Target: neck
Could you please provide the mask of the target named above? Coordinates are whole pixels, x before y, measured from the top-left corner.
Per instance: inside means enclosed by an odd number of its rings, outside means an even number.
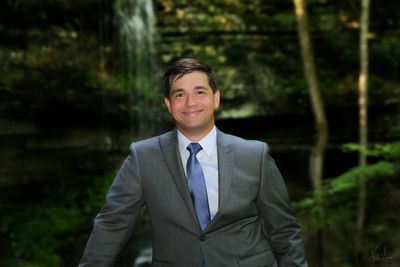
[[[196,131],[192,129],[190,131],[188,130],[182,129],[178,127],[177,127],[180,132],[187,138],[192,142],[198,142],[210,133],[214,126],[214,124],[212,124],[210,128],[209,126],[205,131],[204,129]]]

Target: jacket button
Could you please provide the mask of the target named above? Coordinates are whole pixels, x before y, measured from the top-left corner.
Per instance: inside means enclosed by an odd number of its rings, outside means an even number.
[[[200,239],[201,241],[205,241],[206,238],[205,235],[201,235]]]

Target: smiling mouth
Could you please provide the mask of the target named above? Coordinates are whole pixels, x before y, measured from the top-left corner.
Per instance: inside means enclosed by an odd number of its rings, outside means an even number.
[[[200,110],[196,110],[194,111],[189,111],[183,112],[183,115],[187,117],[193,117],[200,113],[202,111]]]

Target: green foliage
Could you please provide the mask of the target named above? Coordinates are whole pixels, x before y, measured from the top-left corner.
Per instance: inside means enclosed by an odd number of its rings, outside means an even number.
[[[400,142],[394,142],[396,143],[382,144],[378,144],[373,147],[368,149],[359,145],[360,144],[349,143],[351,144],[347,144],[343,145],[344,151],[357,151],[364,154],[364,155],[372,157],[382,157],[386,159],[393,159],[400,158]]]
[[[70,92],[84,93],[85,99],[76,102],[79,107],[92,103],[91,93],[103,90],[119,92],[123,101],[107,103],[122,116],[130,112],[147,113],[147,103],[161,103],[150,111],[158,118],[157,113],[165,114],[160,97],[145,77],[137,77],[137,87],[133,91],[142,97],[135,103],[125,104],[129,95],[126,78],[122,72],[124,60],[119,57],[119,45],[115,35],[117,31],[113,11],[114,3],[121,4],[125,1],[32,0],[28,1],[7,0],[0,3],[0,90],[24,92],[21,96],[0,106],[0,110],[15,113],[15,109],[25,116],[30,114],[30,107],[41,108],[39,114],[44,114],[64,101],[75,101]],[[261,113],[296,113],[309,111],[308,99],[291,0],[274,1],[214,0],[184,1],[160,0],[155,2],[158,28],[157,54],[163,65],[176,57],[196,57],[212,65],[218,73],[223,102],[221,113],[226,110],[250,116]],[[25,204],[2,205],[1,210],[0,235],[8,256],[17,259],[5,265],[31,267],[57,266],[61,264],[61,251],[71,247],[83,236],[81,229],[86,227],[85,236],[90,229],[89,222],[102,203],[112,176],[105,176],[78,187],[91,189],[76,193],[76,188],[51,189],[55,194],[45,193],[39,201]],[[355,101],[358,69],[359,5],[351,1],[327,1],[313,0],[308,2],[310,30],[320,84],[327,106],[357,106]],[[335,178],[326,180],[321,191],[294,206],[300,212],[317,219],[317,201],[322,199],[326,209],[324,221],[312,221],[313,227],[332,227],[332,251],[352,249],[347,237],[353,232],[356,202],[357,176],[366,176],[370,190],[369,210],[383,208],[374,203],[373,198],[385,199],[384,190],[397,182],[400,150],[398,142],[365,149],[350,144],[346,149],[363,152],[374,160],[365,168],[354,168]],[[370,68],[371,104],[385,105],[399,103],[400,42],[398,36],[398,0],[387,0],[371,2]],[[369,216],[368,238],[376,241],[381,234],[387,240],[398,221],[386,212],[376,217]],[[389,137],[397,138],[399,129],[393,126]],[[343,261],[332,266],[347,266]]]
[[[109,174],[98,178],[94,180],[93,184],[88,187],[84,194],[84,201],[80,200],[75,204],[79,204],[80,208],[84,215],[92,216],[100,208],[104,201],[106,193],[112,182],[114,178],[114,174]]]
[[[283,13],[278,13],[274,16],[274,20],[278,21],[276,22],[283,25],[284,26],[288,26],[295,27],[296,19],[294,12],[284,12],[286,13],[281,12]]]
[[[257,113],[285,112],[287,108],[301,112],[308,110],[308,96],[304,80],[292,1],[260,1],[226,0],[210,1],[204,0],[196,2],[161,0],[155,2],[157,21],[157,55],[164,64],[177,57],[197,57],[211,64],[220,75],[220,90],[230,95],[222,108],[230,108],[238,103],[251,107]],[[0,46],[0,88],[9,90],[21,88],[27,91],[39,91],[53,88],[60,92],[71,90],[123,90],[125,81],[121,81],[121,66],[125,64],[120,56],[120,44],[115,39],[116,26],[113,12],[118,5],[123,5],[125,1],[100,1],[96,4],[85,1],[77,3],[64,0],[34,1],[7,1],[1,6],[0,33],[4,38]],[[353,100],[358,62],[358,34],[357,27],[358,9],[355,5],[342,1],[331,3],[324,1],[309,1],[310,28],[318,71],[326,105],[344,105]],[[376,29],[371,40],[371,68],[376,68],[372,92],[373,98],[371,102],[383,103],[387,97],[393,96],[398,85],[399,70],[398,57],[400,45],[391,28],[385,30],[381,27]],[[378,12],[372,21],[378,25],[391,25],[397,6],[389,1],[384,4],[394,9],[382,16],[382,7],[376,2],[371,10]],[[25,17],[27,22],[21,25],[13,22],[14,13]],[[141,94],[147,99],[153,99],[153,90],[142,90]],[[236,74],[226,78],[225,73]],[[61,19],[60,13],[69,15]],[[379,92],[384,93],[378,98]],[[158,113],[164,110],[156,109]]]
[[[60,266],[60,257],[57,253],[61,248],[73,245],[74,238],[71,232],[79,227],[80,218],[78,209],[51,205],[45,208],[40,205],[27,205],[22,208],[13,206],[8,207],[17,211],[10,211],[6,214],[13,215],[8,226],[12,250],[15,258],[26,259],[32,262],[36,262],[46,266]]]
[[[330,199],[336,198],[338,194],[343,194],[350,191],[354,192],[357,187],[358,177],[363,176],[367,182],[379,180],[383,177],[391,176],[395,174],[398,168],[395,163],[384,161],[380,161],[380,162],[368,165],[364,167],[355,167],[351,169],[345,173],[335,178],[325,181],[323,187],[320,191],[315,192],[315,195],[300,202],[296,204],[296,208],[301,211],[313,209],[317,208],[317,202],[320,197],[324,203],[329,203]]]
[[[379,39],[374,42],[371,49],[372,51],[372,55],[371,62],[373,63],[371,66],[374,73],[379,73],[380,76],[390,80],[394,80],[399,81],[399,69],[400,65],[399,61],[400,55],[400,44],[398,39],[394,36],[389,35]],[[385,66],[385,68],[381,68],[380,66]]]
[[[3,219],[0,225],[0,235],[5,236],[8,241],[9,251],[8,259],[4,259],[8,267],[17,267],[22,266],[27,267],[43,267],[62,266],[62,252],[66,250],[71,250],[84,239],[87,234],[81,231],[82,227],[86,229],[88,224],[94,213],[98,211],[104,201],[105,194],[107,189],[110,185],[113,176],[107,174],[106,176],[95,179],[86,191],[81,192],[65,189],[56,190],[56,194],[48,195],[44,196],[42,201],[30,203],[2,206],[0,215]]]
[[[322,189],[319,191],[314,192],[314,195],[296,204],[296,208],[302,211],[313,209],[317,207],[317,202],[321,199],[326,204],[328,204],[330,200],[336,198],[339,194],[344,194],[350,191],[354,192],[357,187],[358,179],[361,175],[365,178],[367,182],[375,182],[386,177],[396,177],[395,175],[399,172],[399,168],[398,164],[400,159],[400,142],[376,145],[371,149],[366,149],[357,144],[347,144],[342,147],[347,151],[357,151],[371,157],[377,157],[385,159],[362,167],[355,167],[342,174],[337,177],[331,179],[325,180]]]
[[[362,176],[367,181],[367,194],[365,232],[363,245],[366,258],[371,249],[382,243],[392,248],[396,245],[397,239],[396,235],[400,222],[396,211],[394,211],[399,204],[394,196],[400,187],[399,177],[400,173],[400,142],[386,144],[379,144],[370,149],[363,148],[356,144],[348,144],[344,146],[347,151],[356,151],[368,155],[373,162],[364,167],[355,167],[334,178],[325,180],[321,190],[316,192],[311,196],[295,204],[295,208],[300,215],[309,218],[307,223],[311,230],[320,229],[324,231],[326,243],[327,259],[332,261],[333,266],[345,266],[341,265],[352,260],[353,244],[350,233],[354,233],[356,229],[358,179]],[[321,219],[319,215],[321,211],[323,215]]]

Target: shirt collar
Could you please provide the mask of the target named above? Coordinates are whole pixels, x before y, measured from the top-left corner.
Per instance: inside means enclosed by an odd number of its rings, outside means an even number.
[[[217,133],[215,125],[214,126],[210,132],[204,137],[199,141],[196,143],[199,143],[204,151],[206,152],[208,156],[210,156],[216,146]],[[178,130],[177,129],[178,135],[179,150],[181,154],[181,155],[186,152],[188,152],[186,148],[193,141],[191,141],[184,135]]]

